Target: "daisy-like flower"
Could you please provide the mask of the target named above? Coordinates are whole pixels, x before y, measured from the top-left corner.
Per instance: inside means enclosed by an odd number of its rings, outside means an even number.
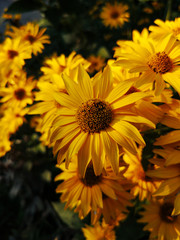
[[[104,25],[113,28],[121,27],[125,24],[124,23],[129,21],[130,14],[127,12],[128,8],[128,6],[120,3],[115,2],[114,4],[106,3],[106,4],[102,9],[100,16],[100,17],[102,20]]]
[[[6,72],[9,72],[9,70],[20,69],[21,69],[25,62],[24,60],[27,59],[31,58],[31,51],[28,44],[26,42],[22,42],[20,38],[21,37],[13,39],[7,38],[6,38],[4,42],[1,44],[0,49],[0,67],[6,69]]]
[[[88,165],[84,177],[81,176],[78,172],[77,163],[77,159],[73,158],[72,162],[70,164],[68,169],[65,168],[65,164],[57,165],[63,172],[56,176],[55,181],[64,180],[62,183],[57,186],[56,193],[62,193],[60,199],[62,202],[66,202],[65,208],[72,208],[76,207],[75,211],[79,213],[79,216],[82,220],[90,211],[97,212],[99,208],[102,209],[104,208],[103,201],[104,198],[108,198],[113,199],[117,201],[117,205],[114,200],[116,212],[119,210],[119,213],[125,210],[126,212],[126,206],[130,205],[129,201],[130,197],[129,193],[126,192],[121,184],[122,175],[116,176],[114,172],[110,168],[106,168],[104,172],[99,175],[95,175],[93,167],[91,161]],[[115,220],[117,215],[114,210],[115,217],[111,212],[107,213],[107,207],[105,216],[110,215],[106,219],[110,221],[111,219]],[[92,222],[96,222],[100,217],[103,212],[101,211],[96,220],[92,217]],[[118,198],[122,197],[119,203]]]
[[[109,225],[104,223],[104,220],[101,225],[100,222],[98,222],[93,226],[89,226],[87,225],[83,228],[82,229],[84,235],[86,239],[87,240],[115,240],[116,238],[115,233],[112,226]]]
[[[159,19],[157,19],[153,22],[158,26],[150,26],[149,29],[151,32],[150,36],[154,39],[158,41],[160,41],[167,36],[170,35],[176,40],[180,40],[180,18],[175,18],[175,20],[173,21],[166,20],[165,22]]]
[[[178,216],[172,216],[171,213],[174,207],[173,201],[170,199],[165,200],[161,199],[162,200],[153,201],[148,205],[144,206],[145,210],[144,212],[141,212],[142,218],[137,221],[139,222],[148,224],[142,229],[146,231],[148,231],[147,230],[151,232],[150,235],[150,239],[166,240],[170,240],[174,239],[175,240],[179,240],[180,238],[180,215]]]
[[[62,106],[56,114],[60,115],[56,117],[53,124],[54,128],[52,133],[51,142],[55,141],[54,150],[55,155],[59,150],[58,159],[59,163],[66,159],[66,168],[70,160],[74,155],[78,155],[78,163],[79,173],[84,176],[86,167],[92,158],[93,162],[93,166],[96,175],[100,175],[108,157],[110,161],[113,169],[118,174],[119,166],[119,150],[118,146],[122,146],[135,155],[137,151],[136,142],[141,145],[146,144],[138,130],[129,122],[140,122],[154,127],[153,123],[143,117],[139,117],[131,112],[129,108],[131,106],[138,100],[146,96],[146,93],[138,92],[126,95],[125,94],[133,84],[133,81],[125,81],[119,84],[113,89],[112,83],[113,81],[110,69],[107,67],[104,72],[97,75],[92,81],[84,69],[80,65],[78,75],[78,83],[75,82],[66,75],[64,75],[64,81],[66,88],[68,94],[61,93],[57,93],[54,95],[56,99]]]
[[[2,134],[4,136],[8,135],[9,136],[17,131],[18,128],[26,121],[24,116],[27,114],[28,110],[29,109],[23,109],[18,107],[16,108],[8,108],[3,112],[4,114],[0,120],[1,135]]]
[[[94,73],[95,71],[99,71],[104,67],[105,63],[105,59],[99,56],[96,56],[92,55],[87,58],[88,62],[92,63],[91,64],[87,70],[89,73]]]
[[[51,58],[46,59],[44,63],[44,66],[41,67],[41,71],[43,72],[43,76],[40,79],[40,81],[47,81],[56,85],[59,89],[63,89],[65,88],[64,83],[61,76],[62,73],[66,73],[66,74],[74,79],[76,79],[77,75],[77,66],[81,63],[86,70],[91,64],[80,55],[74,51],[67,57],[63,54],[62,54],[59,56],[55,56]]]
[[[4,106],[9,107],[15,108],[18,107],[22,108],[26,106],[28,104],[32,104],[34,99],[34,95],[33,92],[32,92],[36,85],[36,81],[34,81],[32,77],[27,78],[26,75],[26,73],[22,71],[20,75],[16,78],[16,83],[15,83],[11,85],[9,83],[8,87],[4,87],[0,89],[0,96],[2,97],[0,101],[0,102],[4,103]]]
[[[157,189],[160,184],[160,180],[158,181],[157,179],[156,181],[151,178],[147,176],[145,170],[143,169],[142,162],[142,148],[140,148],[138,149],[138,153],[137,155],[133,155],[130,153],[128,153],[128,152],[123,155],[123,160],[128,164],[128,168],[124,174],[124,176],[134,184],[134,186],[132,186],[131,191],[130,191],[133,196],[138,196],[141,202],[142,201],[145,199],[151,199],[152,195]]]
[[[139,44],[132,42],[127,43],[133,51],[122,53],[119,56],[116,63],[129,69],[129,72],[137,72],[141,74],[139,78],[137,78],[136,87],[140,86],[147,83],[155,83],[155,95],[159,95],[165,87],[165,81],[167,82],[179,92],[180,92],[180,86],[179,82],[180,78],[180,68],[179,64],[180,60],[180,50],[179,46],[172,37],[173,36],[169,35],[160,42],[157,43],[147,39],[145,40],[141,39],[141,44]]]
[[[42,53],[42,51],[44,48],[44,44],[48,44],[50,43],[48,35],[44,35],[44,33],[46,30],[45,28],[39,29],[39,26],[40,25],[29,22],[26,25],[22,26],[19,28],[13,26],[11,27],[11,31],[6,32],[6,36],[7,35],[13,38],[20,38],[22,42],[26,42],[30,46],[31,52],[35,55],[39,54],[37,53]]]

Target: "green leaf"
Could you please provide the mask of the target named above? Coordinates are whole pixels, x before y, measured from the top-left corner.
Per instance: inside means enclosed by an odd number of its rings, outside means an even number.
[[[70,228],[75,229],[79,229],[83,227],[83,225],[77,214],[73,212],[73,210],[68,209],[64,210],[65,204],[60,202],[52,202],[52,205],[55,210],[64,223],[66,223]]]
[[[12,3],[9,7],[6,13],[15,14],[27,12],[36,10],[40,10],[43,6],[42,3],[39,2],[34,0],[29,1],[25,0],[19,0],[17,1]]]

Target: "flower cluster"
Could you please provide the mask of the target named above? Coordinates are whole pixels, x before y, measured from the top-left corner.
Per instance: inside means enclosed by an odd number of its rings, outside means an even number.
[[[27,76],[26,67],[26,60],[32,58],[32,54],[36,55],[39,53],[41,53],[45,43],[50,43],[48,35],[43,35],[46,29],[39,30],[39,24],[27,23],[26,25],[19,28],[13,27],[6,31],[7,36],[0,46],[0,103],[1,101],[0,110],[1,114],[0,119],[1,132],[0,141],[0,156],[2,156],[11,149],[12,142],[10,140],[11,135],[15,133],[20,126],[26,121],[25,116],[28,112],[27,105],[32,105],[34,98],[34,94],[33,90],[35,90],[37,81],[31,76]]]
[[[180,93],[180,76],[180,47],[178,39],[178,18],[173,22],[154,21],[161,27],[150,26],[150,34],[146,28],[140,33],[135,30],[132,35],[134,39],[127,41],[118,41],[115,48],[114,59],[109,60],[103,70],[91,77],[88,74],[88,62],[79,56],[75,58],[73,53],[67,58],[63,55],[46,60],[45,65],[42,69],[43,75],[39,80],[38,86],[40,90],[37,94],[37,100],[41,101],[33,106],[30,111],[31,114],[42,114],[42,130],[47,133],[48,142],[53,146],[53,152],[57,157],[57,167],[61,169],[61,173],[56,177],[55,181],[64,180],[58,186],[56,191],[61,194],[60,200],[66,203],[66,207],[78,212],[81,219],[91,213],[91,222],[97,229],[101,226],[97,223],[102,215],[106,224],[115,223],[123,219],[128,214],[128,208],[132,203],[131,198],[138,196],[141,201],[148,200],[151,204],[147,206],[140,221],[149,223],[144,229],[152,231],[152,235],[162,239],[170,239],[175,236],[180,240],[179,227],[178,228],[180,209],[178,193],[180,189],[179,182],[180,173],[179,168],[179,100],[173,96],[174,92]],[[153,140],[151,146],[147,145],[143,139],[148,131],[152,131],[159,125],[169,127],[167,135]],[[153,153],[149,158],[145,158],[143,152],[148,147],[152,147]],[[158,221],[154,222],[151,216],[158,215]],[[156,41],[161,31],[162,41]],[[170,227],[171,233],[165,233]],[[88,237],[87,230],[83,230]],[[178,129],[172,132],[171,128]],[[160,150],[155,146],[161,146]],[[169,30],[164,31],[165,27]]]
[[[143,229],[151,231],[150,238],[156,237],[162,240],[180,239],[180,155],[179,151],[180,137],[180,101],[177,96],[180,92],[180,45],[179,40],[180,18],[173,21],[155,20],[156,26],[151,26],[140,33],[136,29],[132,33],[132,40],[119,40],[114,50],[114,59],[109,59],[106,64],[100,57],[96,63],[93,58],[86,59],[74,51],[66,57],[64,54],[54,55],[45,59],[41,67],[41,75],[36,81],[25,72],[26,60],[42,52],[45,43],[50,43],[48,35],[44,35],[45,29],[39,29],[38,25],[30,23],[24,26],[11,28],[6,31],[7,38],[0,46],[0,102],[0,124],[2,133],[0,137],[0,156],[4,155],[11,147],[10,137],[24,121],[26,114],[33,115],[31,123],[41,135],[40,139],[44,145],[53,148],[53,153],[57,158],[57,167],[60,171],[54,181],[60,181],[55,192],[60,193],[60,200],[66,203],[65,208],[69,208],[78,213],[80,220],[90,214],[92,227],[88,226],[82,230],[87,239],[115,239],[114,229],[120,222],[126,218],[135,198],[145,202],[144,211],[139,213],[143,216],[137,221],[148,224]],[[128,6],[115,5],[116,12],[107,4],[100,17],[106,21],[106,15],[110,12],[113,20],[105,24],[115,26],[114,20],[118,19],[119,27],[129,20]],[[152,139],[148,139],[148,133],[157,131],[159,135]],[[151,155],[147,156],[146,151],[150,147]],[[97,74],[92,74],[95,69]],[[165,133],[161,129],[165,127]]]

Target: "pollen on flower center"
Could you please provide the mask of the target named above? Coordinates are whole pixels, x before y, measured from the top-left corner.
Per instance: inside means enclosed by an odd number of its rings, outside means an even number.
[[[87,168],[86,170],[85,177],[80,180],[87,186],[93,187],[92,186],[97,184],[100,182],[101,182],[101,175],[96,176],[94,172],[93,166],[92,163],[90,163]]]
[[[174,207],[172,203],[171,202],[167,202],[163,204],[160,208],[160,216],[163,222],[164,221],[168,223],[171,223],[175,221],[177,217],[178,216],[171,216],[171,214],[173,210]]]
[[[164,52],[159,52],[155,54],[154,54],[147,63],[148,65],[151,69],[152,70],[157,73],[163,74],[170,71],[172,69],[173,65],[172,61],[171,60],[168,55]]]
[[[113,19],[117,19],[119,17],[119,13],[116,11],[115,11],[111,13],[111,18]]]
[[[76,115],[77,119],[77,121],[81,129],[85,132],[94,133],[98,133],[102,130],[104,130],[109,127],[109,125],[111,122],[113,118],[113,113],[111,108],[109,104],[101,100],[97,99],[91,99],[81,105],[78,110]]]
[[[14,93],[14,94],[17,100],[21,100],[25,97],[26,93],[24,89],[22,88],[17,89]]]
[[[7,52],[8,56],[9,57],[7,58],[12,59],[17,56],[18,56],[18,52],[14,50],[8,50],[8,54]]]
[[[24,39],[25,40],[29,41],[31,44],[35,42],[36,40],[36,38],[32,35],[29,34],[25,36]]]

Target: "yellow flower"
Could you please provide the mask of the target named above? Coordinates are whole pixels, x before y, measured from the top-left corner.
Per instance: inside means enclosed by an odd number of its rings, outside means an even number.
[[[180,40],[180,18],[175,18],[175,20],[173,21],[166,20],[165,22],[159,19],[157,19],[153,22],[158,26],[150,26],[149,29],[151,32],[150,36],[154,39],[158,41],[162,41],[161,40],[169,35],[173,37],[176,40]]]
[[[32,91],[35,87],[36,85],[36,81],[33,81],[32,77],[27,78],[26,75],[26,73],[22,71],[20,75],[16,78],[16,82],[15,83],[11,85],[9,83],[8,87],[4,87],[0,89],[0,96],[2,96],[0,102],[4,103],[5,106],[8,107],[16,108],[17,107],[23,108],[24,107],[28,104],[32,104],[33,103],[34,95]]]
[[[137,150],[135,143],[136,142],[141,145],[145,144],[144,140],[137,129],[130,122],[144,123],[153,127],[155,126],[148,120],[140,116],[140,118],[129,111],[129,106],[134,104],[138,100],[146,96],[146,93],[137,92],[125,96],[125,94],[133,84],[133,81],[125,81],[118,84],[113,90],[112,81],[113,81],[110,69],[107,67],[104,72],[96,75],[92,81],[84,69],[80,65],[78,75],[78,83],[77,83],[70,79],[67,75],[63,75],[65,85],[68,94],[60,93],[55,93],[54,96],[61,106],[56,114],[60,115],[55,118],[54,128],[52,133],[51,140],[53,143],[55,140],[54,151],[55,155],[59,150],[58,159],[59,164],[66,158],[66,168],[70,160],[74,155],[78,154],[78,162],[79,173],[84,176],[86,167],[91,159],[93,159],[93,166],[96,175],[102,174],[101,173],[107,157],[110,161],[113,169],[118,174],[119,162],[119,151],[118,146],[122,146],[135,155]]]
[[[119,213],[123,211],[127,211],[125,206],[131,205],[129,202],[130,196],[123,188],[121,184],[122,175],[116,176],[110,168],[106,168],[103,173],[99,175],[95,175],[93,167],[91,161],[88,165],[86,169],[85,175],[83,178],[78,172],[77,163],[77,159],[75,157],[69,165],[68,169],[65,168],[65,164],[57,165],[63,172],[56,176],[55,181],[64,180],[62,183],[57,186],[56,193],[62,193],[60,198],[62,202],[66,202],[65,208],[72,208],[76,207],[75,211],[79,213],[79,216],[82,220],[91,210],[92,214],[98,212],[98,216],[95,220],[92,216],[92,222],[96,222],[104,212],[97,209],[103,209],[104,207],[103,203],[104,203],[103,199],[107,198],[114,199],[115,209],[112,215],[111,211],[108,214],[107,204],[105,209],[106,213],[105,216],[107,222],[113,219],[115,220],[117,216],[116,210]],[[120,200],[117,199],[120,198]],[[113,204],[112,207],[113,210]]]
[[[0,49],[0,67],[2,68],[6,68],[6,72],[13,69],[13,68],[20,69],[21,69],[25,62],[24,60],[27,59],[31,58],[31,52],[28,44],[24,42],[21,42],[21,39],[19,38],[14,39],[6,38],[4,42],[1,44]]]
[[[22,109],[18,107],[19,108],[8,108],[3,112],[4,114],[0,120],[0,124],[1,132],[2,135],[7,135],[9,136],[17,131],[18,128],[26,121],[24,116],[27,114],[28,110],[29,109]]]
[[[89,62],[82,57],[82,56],[78,54],[76,56],[76,52],[74,51],[67,57],[66,58],[64,54],[61,54],[59,57],[55,56],[51,58],[46,59],[44,63],[44,66],[41,67],[41,71],[43,72],[43,76],[40,79],[40,81],[47,81],[54,84],[59,88],[57,89],[63,89],[65,88],[64,83],[61,76],[61,73],[66,73],[66,74],[74,79],[76,79],[77,75],[77,66],[80,64],[82,64],[86,70],[90,66],[90,62]]]
[[[102,69],[105,64],[105,59],[99,56],[95,57],[97,56],[92,55],[91,56],[87,58],[88,62],[92,63],[91,64],[87,70],[89,73],[95,73],[93,72],[98,71]]]
[[[108,225],[103,222],[102,222],[101,226],[99,222],[97,222],[94,226],[90,226],[86,225],[86,227],[82,228],[83,233],[86,239],[87,240],[115,240],[116,238],[115,233],[112,226]]]
[[[39,29],[39,25],[34,23],[28,22],[26,25],[22,26],[19,28],[12,26],[10,31],[7,31],[6,34],[7,35],[13,38],[20,38],[21,40],[21,42],[26,42],[30,46],[31,52],[35,55],[39,54],[37,53],[42,53],[43,48],[44,50],[44,45],[42,44],[46,44],[50,43],[49,38],[49,36],[45,35],[43,35],[46,30],[45,28]]]
[[[153,201],[148,205],[144,206],[145,210],[144,212],[141,212],[142,218],[137,221],[143,223],[147,223],[147,224],[143,229],[144,231],[148,231],[147,230],[151,232],[150,237],[150,239],[167,240],[172,240],[172,239],[176,240],[180,240],[180,215],[178,216],[171,216],[171,213],[174,207],[173,202],[171,199],[164,200],[160,199],[162,200]]]
[[[134,186],[132,186],[131,191],[130,191],[132,195],[137,196],[139,197],[140,201],[143,201],[145,199],[151,199],[152,195],[157,189],[160,184],[160,181],[156,180],[156,181],[151,178],[147,176],[145,170],[143,169],[142,162],[142,148],[140,148],[138,149],[138,153],[137,155],[133,155],[129,153],[128,152],[123,155],[123,160],[128,164],[128,168],[124,174],[124,176],[134,184]]]
[[[179,64],[180,58],[180,50],[179,46],[171,36],[170,34],[160,42],[157,43],[147,39],[142,40],[140,44],[134,43],[135,42],[128,43],[133,51],[124,53],[122,53],[117,60],[116,64],[123,66],[129,69],[129,72],[137,72],[142,74],[137,79],[135,87],[138,87],[144,84],[150,83],[155,84],[155,95],[159,95],[165,87],[165,81],[175,88],[176,91],[180,92],[180,86],[179,82],[180,78],[180,68]]]
[[[174,146],[170,145],[164,146],[164,149],[155,149],[154,152],[162,157],[161,162],[160,160],[160,165],[157,169],[153,170],[147,172],[147,175],[153,178],[163,180],[156,192],[155,191],[154,196],[160,196],[162,197],[172,195],[176,195],[174,209],[172,214],[176,215],[180,213],[180,200],[179,202],[180,194],[179,195],[180,187],[180,159],[179,142],[174,145]],[[156,144],[161,142],[159,141],[158,140],[156,143]],[[167,139],[167,136],[164,137]]]
[[[100,16],[105,26],[110,26],[112,28],[122,27],[124,24],[124,23],[129,21],[130,14],[127,12],[128,8],[128,6],[120,3],[115,2],[114,4],[106,3],[106,4],[102,9]]]

